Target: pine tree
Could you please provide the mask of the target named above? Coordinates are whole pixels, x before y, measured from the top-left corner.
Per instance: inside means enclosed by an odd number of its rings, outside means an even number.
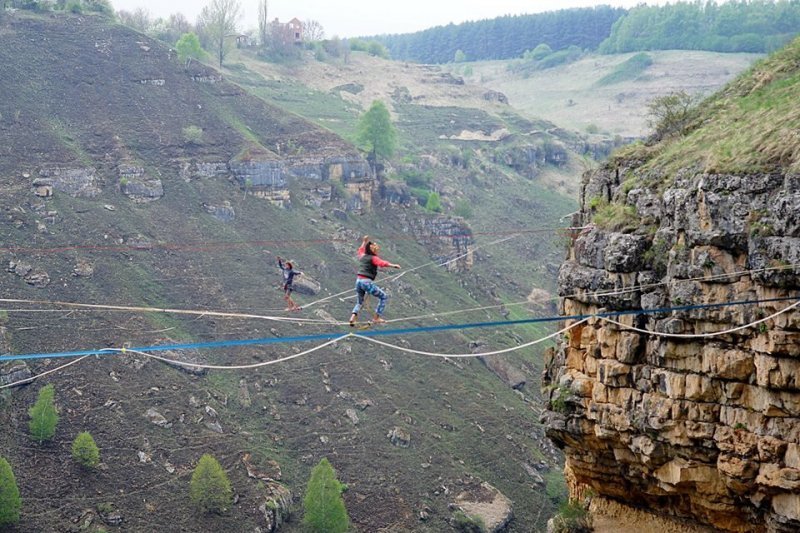
[[[327,459],[323,458],[312,471],[304,500],[304,522],[313,532],[326,533],[343,533],[349,529],[349,518],[341,495],[345,486],[337,480],[335,471]]]
[[[100,455],[99,450],[93,438],[89,432],[81,432],[74,440],[72,446],[72,455],[74,460],[84,467],[91,469],[97,466],[100,461]]]
[[[50,440],[54,436],[57,423],[59,419],[54,402],[54,389],[53,385],[47,385],[40,389],[36,403],[29,410],[30,421],[29,422],[29,430],[32,438],[40,443]]]
[[[232,502],[232,491],[229,479],[219,463],[212,455],[206,454],[201,457],[193,473],[190,483],[190,496],[193,502],[204,511],[222,513]]]
[[[4,457],[0,456],[0,527],[18,522],[21,505],[21,501],[19,491],[14,474],[10,465]]]

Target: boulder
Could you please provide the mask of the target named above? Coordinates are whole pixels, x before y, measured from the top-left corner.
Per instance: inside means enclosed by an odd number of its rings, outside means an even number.
[[[479,485],[468,488],[457,495],[453,505],[468,516],[481,518],[488,533],[495,533],[504,529],[513,517],[513,510],[512,501],[489,483],[484,482]]]

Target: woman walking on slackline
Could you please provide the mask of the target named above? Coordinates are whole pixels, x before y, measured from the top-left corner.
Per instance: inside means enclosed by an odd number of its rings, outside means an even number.
[[[369,240],[369,236],[365,235],[362,240],[362,244],[358,250],[359,265],[355,287],[357,301],[353,309],[349,322],[350,326],[354,326],[359,312],[364,302],[365,295],[369,294],[378,298],[379,302],[376,308],[372,323],[378,324],[386,322],[382,317],[388,298],[385,292],[374,283],[379,268],[388,267],[400,269],[400,265],[383,260],[378,255],[380,248],[378,244]]]

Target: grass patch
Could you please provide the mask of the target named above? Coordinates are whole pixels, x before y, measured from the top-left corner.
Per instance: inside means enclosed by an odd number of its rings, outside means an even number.
[[[639,226],[640,220],[635,207],[618,203],[609,203],[601,200],[594,205],[595,212],[592,219],[598,227],[606,230],[613,231],[630,232],[634,230]]]
[[[634,80],[641,76],[653,63],[653,58],[647,53],[642,52],[634,55],[615,67],[610,73],[597,80],[596,85],[601,87],[618,83],[630,80]]]

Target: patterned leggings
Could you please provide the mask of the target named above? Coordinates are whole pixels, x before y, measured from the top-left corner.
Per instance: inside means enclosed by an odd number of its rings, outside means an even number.
[[[379,302],[375,312],[379,317],[383,314],[388,298],[385,292],[375,284],[372,280],[360,278],[357,278],[355,288],[357,297],[357,301],[352,312],[354,314],[358,314],[364,302],[365,295],[368,294],[372,295],[378,298]]]

